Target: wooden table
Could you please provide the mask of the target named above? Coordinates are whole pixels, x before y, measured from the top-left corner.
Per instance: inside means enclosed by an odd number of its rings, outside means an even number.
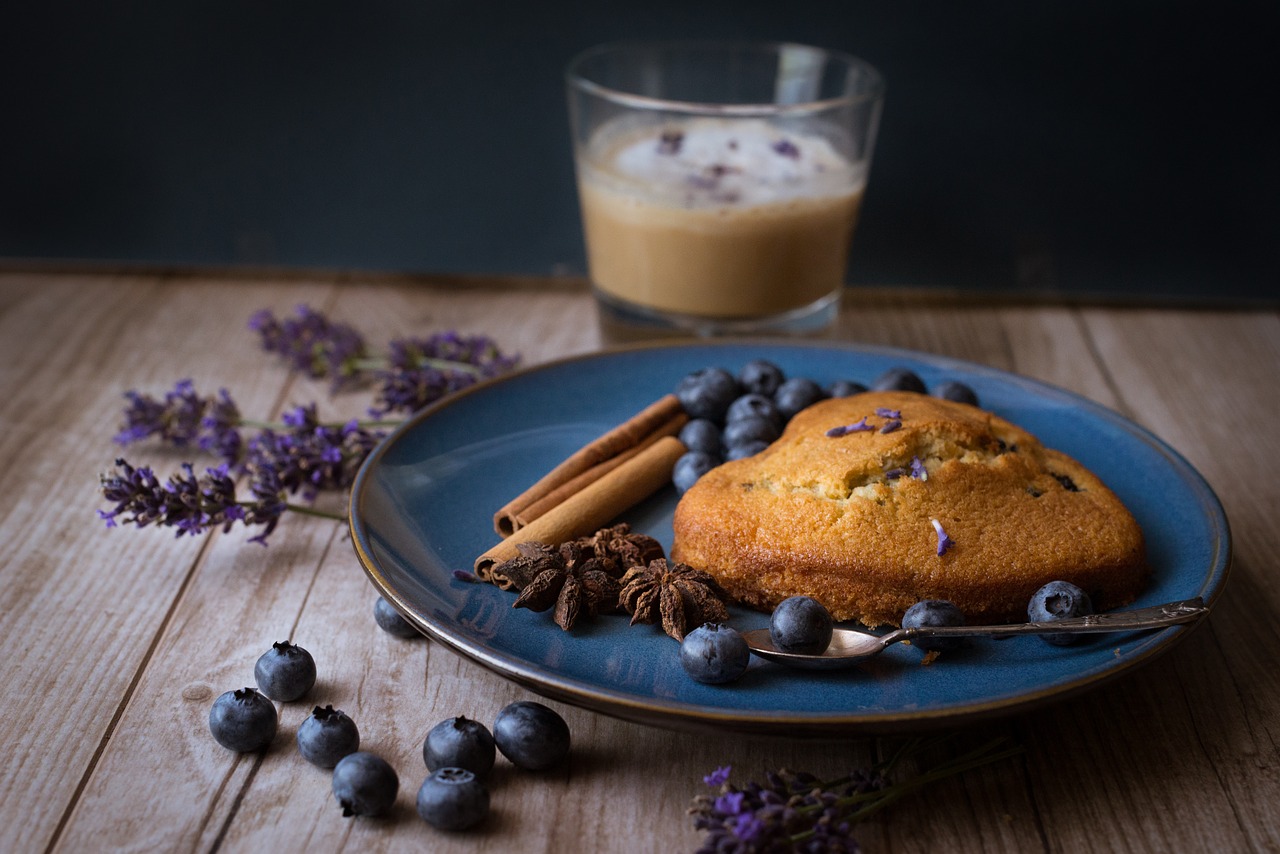
[[[185,376],[207,391],[229,386],[245,413],[268,414],[314,398],[331,415],[359,414],[366,397],[328,399],[325,386],[296,377],[259,350],[245,322],[258,307],[284,314],[303,302],[359,327],[373,341],[452,328],[491,335],[530,364],[601,347],[591,300],[581,285],[315,276],[104,274],[9,269],[0,273],[0,512],[4,742],[0,779],[0,850],[457,851],[680,851],[700,843],[684,811],[709,770],[730,763],[742,780],[782,766],[826,774],[866,763],[885,745],[873,737],[833,743],[681,733],[640,726],[555,703],[574,731],[573,759],[553,774],[520,774],[501,761],[493,782],[493,815],[477,832],[449,835],[435,831],[413,814],[424,734],[438,721],[461,713],[484,720],[529,693],[434,643],[397,641],[371,622],[372,590],[354,556],[345,525],[321,519],[287,518],[264,549],[240,531],[179,540],[165,530],[103,529],[96,480],[121,450],[113,444],[126,388],[160,393]],[[1007,733],[1026,753],[933,787],[863,825],[857,833],[867,851],[1277,850],[1280,846],[1280,526],[1280,396],[1280,319],[1275,312],[976,301],[871,290],[851,293],[835,337],[961,357],[1062,385],[1120,411],[1166,440],[1203,473],[1226,506],[1234,535],[1235,568],[1211,619],[1171,652],[1128,676],[1072,700],[960,732],[965,741]],[[210,704],[222,691],[252,683],[253,661],[274,641],[292,636],[320,661],[321,680],[311,699],[347,710],[361,725],[365,746],[389,759],[403,778],[397,809],[387,820],[343,820],[330,794],[328,775],[301,760],[290,741],[312,702],[281,705],[280,735],[266,754],[235,755],[214,744],[206,725]],[[172,471],[183,455],[149,446],[129,449],[129,458]]]

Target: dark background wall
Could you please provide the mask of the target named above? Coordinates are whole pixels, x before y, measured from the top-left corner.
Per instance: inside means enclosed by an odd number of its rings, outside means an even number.
[[[0,258],[106,259],[184,265],[252,264],[429,272],[578,273],[584,268],[561,81],[562,66],[574,53],[597,42],[630,38],[699,37],[793,40],[848,50],[878,65],[888,79],[887,105],[849,278],[856,283],[1198,297],[1274,298],[1280,291],[1280,182],[1274,129],[1277,14],[1270,3],[1108,2],[669,2],[382,2],[195,0],[187,2],[25,4],[7,11],[0,32]]]

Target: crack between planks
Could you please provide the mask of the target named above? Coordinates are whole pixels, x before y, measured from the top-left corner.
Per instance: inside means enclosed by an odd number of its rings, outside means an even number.
[[[121,720],[153,658],[162,640],[175,618],[176,614],[200,569],[204,564],[214,538],[220,534],[205,538],[162,621],[153,636],[106,728],[51,836],[44,851],[51,852],[56,849],[84,792],[87,788]]]
[[[1098,369],[1115,402],[1115,408],[1128,418],[1134,420],[1133,413],[1100,351],[1096,340],[1080,309],[1072,307],[1071,312],[1090,355]]]

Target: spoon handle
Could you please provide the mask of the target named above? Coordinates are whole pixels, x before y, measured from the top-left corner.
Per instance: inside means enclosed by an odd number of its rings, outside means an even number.
[[[1138,609],[1102,613],[1048,622],[986,626],[925,627],[898,629],[881,638],[888,644],[919,637],[991,636],[1002,637],[1025,634],[1070,633],[1102,633],[1156,628],[1192,622],[1207,614],[1209,610],[1201,598],[1197,598]]]

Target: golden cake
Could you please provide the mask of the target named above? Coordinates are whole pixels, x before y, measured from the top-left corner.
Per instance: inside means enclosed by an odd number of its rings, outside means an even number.
[[[1025,620],[1028,599],[1049,580],[1067,580],[1087,591],[1098,611],[1127,604],[1135,598],[1148,576],[1141,528],[1116,495],[1084,466],[1011,423],[977,407],[910,392],[871,392],[817,403],[794,416],[779,439],[756,456],[724,463],[701,477],[680,499],[674,518],[673,559],[707,571],[740,603],[766,611],[791,595],[809,595],[821,601],[837,620],[856,619],[870,626],[899,623],[907,607],[923,599],[947,599],[959,607],[970,624]]]

